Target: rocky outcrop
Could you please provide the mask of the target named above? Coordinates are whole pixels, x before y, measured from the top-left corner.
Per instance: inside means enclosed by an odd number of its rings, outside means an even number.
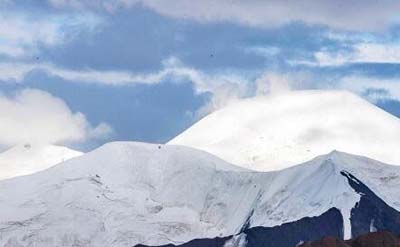
[[[299,247],[352,247],[349,245],[344,241],[340,239],[330,236],[328,236],[316,241],[308,242],[298,246]]]
[[[400,234],[400,212],[391,207],[384,201],[380,198],[360,180],[353,175],[343,170],[341,174],[347,178],[350,186],[361,196],[359,201],[351,211],[351,216],[352,236],[358,236],[373,231],[390,231],[396,234]]]
[[[319,240],[314,241],[305,243],[297,247],[400,247],[400,237],[390,232],[383,231],[381,232],[375,232],[361,235],[357,238],[345,241],[334,237],[325,237]]]
[[[320,216],[314,217],[306,217],[294,222],[286,223],[279,226],[271,227],[255,227],[243,229],[241,241],[235,241],[243,243],[241,245],[237,244],[232,244],[237,236],[229,236],[224,238],[204,239],[196,239],[180,245],[175,245],[171,244],[156,247],[212,247],[235,246],[258,247],[264,246],[273,247],[282,247],[295,246],[302,242],[309,241],[323,237],[325,235],[330,235],[339,238],[343,238],[343,225],[342,216],[339,210],[335,208],[332,208]],[[134,247],[152,247],[147,245],[137,245]]]

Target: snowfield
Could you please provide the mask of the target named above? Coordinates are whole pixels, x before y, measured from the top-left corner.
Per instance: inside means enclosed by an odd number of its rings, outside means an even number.
[[[340,150],[350,153],[369,157],[390,164],[400,164],[400,119],[386,112],[353,94],[345,91],[330,91],[308,90],[306,91],[295,91],[241,100],[231,104],[206,116],[187,130],[169,142],[171,144],[183,145],[207,151],[231,163],[255,170],[264,171],[278,170],[305,162],[319,155],[336,150]]]
[[[50,145],[34,144],[26,144],[22,145],[18,145],[11,148],[0,154],[0,180],[30,174],[47,169],[47,168],[75,157],[81,156],[84,153],[61,146]]]
[[[0,203],[1,207],[0,220],[0,246],[133,246],[139,243],[150,245],[158,245],[172,243],[179,244],[198,238],[225,236],[237,233],[248,220],[251,226],[273,226],[297,220],[303,217],[320,215],[332,207],[336,207],[343,213],[345,236],[350,237],[349,213],[360,197],[349,185],[347,179],[339,173],[345,169],[360,179],[389,204],[396,209],[400,210],[400,167],[391,166],[369,159],[338,152],[333,152],[316,158],[309,162],[280,171],[268,172],[254,172],[235,166],[205,152],[181,146],[122,142],[107,144],[91,152],[32,175],[14,178],[0,181]]]

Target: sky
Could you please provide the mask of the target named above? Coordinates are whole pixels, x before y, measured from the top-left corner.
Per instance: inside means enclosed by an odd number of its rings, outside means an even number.
[[[0,0],[0,147],[10,146],[26,142],[39,142],[65,145],[86,151],[110,141],[122,140],[164,143],[183,131],[204,116],[234,100],[269,93],[276,90],[327,89],[341,89],[350,90],[385,110],[400,117],[400,13],[400,2],[385,0],[346,1],[336,0],[303,1],[253,0],[204,0],[200,1],[178,0],[165,1],[161,0]]]

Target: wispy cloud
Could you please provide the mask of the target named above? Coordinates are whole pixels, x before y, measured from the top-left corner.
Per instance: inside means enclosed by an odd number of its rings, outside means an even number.
[[[356,63],[400,63],[400,44],[374,43],[360,43],[353,46],[353,51],[347,51],[345,52],[341,51],[337,52],[331,51],[320,51],[315,53],[316,61],[308,63],[321,66],[339,66],[347,64]]]
[[[52,64],[40,63],[35,64],[29,63],[0,63],[0,80],[18,83],[22,83],[28,74],[35,71],[40,71],[52,76],[61,78],[72,83],[86,83],[99,84],[113,86],[120,86],[136,84],[158,84],[168,81],[178,83],[192,83],[197,94],[208,92],[212,94],[212,98],[207,111],[203,109],[202,112],[208,112],[224,105],[229,99],[244,97],[249,94],[252,88],[251,78],[242,75],[236,71],[223,71],[211,73],[207,73],[185,65],[177,58],[172,57],[163,61],[163,66],[161,70],[148,73],[134,73],[127,71],[118,71],[96,70],[89,69],[83,70],[73,70],[58,67]]]
[[[115,0],[111,1],[103,0],[90,1],[80,0],[48,0],[52,5],[59,8],[65,7],[80,8],[103,8],[109,11],[114,11],[120,8],[133,7],[139,5],[152,9],[160,14],[175,18],[192,19],[201,22],[217,22],[230,21],[245,25],[263,27],[274,27],[294,22],[299,21],[309,24],[326,25],[335,29],[366,31],[375,31],[385,29],[397,16],[400,3],[396,1],[387,0],[377,1],[373,0],[345,2],[324,0],[320,1],[307,0],[303,1],[287,1],[273,0],[263,1],[253,0],[243,1],[221,0],[217,1],[211,0],[194,1],[178,0],[169,1],[161,0]]]
[[[42,43],[52,45],[62,40],[61,33],[58,32],[59,29],[58,24],[42,20],[30,20],[28,18],[11,14],[2,15],[0,17],[0,52],[7,55],[13,56],[22,56],[29,46],[30,49],[37,43]]]
[[[199,110],[197,115],[202,116],[227,104],[232,101],[245,97],[253,96],[257,94],[264,94],[290,88],[288,78],[292,79],[293,75],[283,75],[276,73],[269,73],[262,74],[259,78],[242,74],[237,71],[229,71],[205,72],[186,66],[177,58],[172,57],[163,61],[163,66],[161,70],[148,73],[134,73],[126,71],[83,70],[74,70],[62,68],[49,64],[0,63],[0,80],[5,81],[13,81],[17,83],[22,83],[27,75],[34,71],[41,71],[55,77],[59,77],[72,83],[90,83],[107,85],[112,86],[120,86],[136,84],[157,84],[165,82],[185,83],[189,82],[192,83],[196,93],[199,94],[207,92],[212,94],[209,103]]]
[[[102,23],[101,18],[90,13],[88,13],[84,16],[80,15],[64,14],[57,15],[51,14],[40,16],[32,16],[24,12],[20,12],[0,10],[0,54],[6,55],[12,57],[34,56],[37,52],[37,46],[41,45],[48,46],[58,45],[67,41],[75,36],[81,30],[92,30],[101,23]]]
[[[370,78],[362,76],[353,75],[344,77],[337,83],[336,87],[352,91],[366,98],[375,103],[379,100],[395,100],[400,101],[400,79],[390,79],[374,78]]]
[[[246,79],[238,74],[226,72],[211,74],[204,73],[194,68],[188,67],[181,63],[178,59],[172,57],[163,61],[163,69],[150,73],[134,73],[126,71],[94,70],[90,69],[78,70],[67,69],[58,67],[52,64],[44,63],[10,63],[6,62],[0,63],[0,80],[9,81],[21,82],[30,72],[39,70],[49,74],[49,75],[59,77],[67,81],[85,83],[95,83],[109,85],[147,84],[155,84],[160,83],[169,78],[176,82],[185,81],[189,81],[193,83],[197,92],[200,93],[210,91],[218,87],[227,83],[247,83]]]

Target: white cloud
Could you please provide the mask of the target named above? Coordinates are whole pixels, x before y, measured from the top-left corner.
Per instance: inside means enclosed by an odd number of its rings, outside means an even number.
[[[319,51],[314,54],[316,62],[307,61],[302,63],[311,65],[324,66],[338,66],[353,63],[400,63],[400,44],[386,43],[358,43],[353,46],[353,51],[340,52],[324,51]]]
[[[253,96],[257,94],[263,94],[276,93],[292,89],[300,89],[308,85],[312,81],[310,75],[303,73],[296,73],[284,74],[270,71],[261,74],[258,78],[240,71],[223,70],[211,73],[207,73],[187,66],[183,64],[176,58],[172,57],[163,61],[163,69],[150,73],[133,73],[125,71],[78,70],[63,69],[50,64],[0,63],[0,80],[9,81],[22,82],[25,76],[32,71],[36,70],[40,70],[52,76],[59,77],[72,83],[93,83],[113,86],[117,86],[133,84],[157,84],[166,81],[172,81],[176,83],[185,82],[192,82],[196,93],[211,92],[212,96],[208,104],[201,108],[197,114],[200,117],[222,107],[231,102],[240,98]]]
[[[255,54],[260,55],[266,57],[270,57],[278,55],[280,52],[281,51],[279,47],[271,46],[252,46],[248,47],[245,47],[243,48],[244,52],[252,54]]]
[[[49,3],[53,6],[57,8],[63,8],[68,7],[76,9],[90,8],[99,9],[104,9],[110,12],[112,12],[126,4],[122,3],[125,1],[117,0],[48,0]]]
[[[291,90],[295,90],[309,88],[313,81],[311,76],[307,73],[282,73],[274,71],[266,71],[254,79],[249,78],[238,80],[233,80],[228,83],[222,84],[218,87],[212,89],[212,97],[208,103],[198,110],[196,116],[200,118],[231,103],[240,99],[262,95],[277,94],[283,93]]]
[[[0,53],[14,57],[23,55],[27,49],[32,49],[32,46],[38,42],[51,45],[55,44],[61,40],[61,35],[58,31],[58,24],[47,21],[38,19],[32,20],[23,16],[14,16],[15,13],[9,14],[0,13]]]
[[[289,78],[289,75],[280,74],[276,73],[267,72],[260,76],[255,82],[256,84],[256,94],[258,95],[273,94],[278,94],[284,92],[290,91],[291,78]]]
[[[138,4],[154,10],[160,14],[176,18],[192,19],[201,22],[218,22],[229,21],[251,26],[266,27],[274,27],[286,24],[295,21],[300,21],[310,24],[317,24],[326,25],[336,29],[366,31],[371,31],[381,30],[387,27],[392,21],[396,20],[400,6],[400,2],[390,0],[340,1],[322,0],[318,1],[312,0],[305,0],[301,1],[293,0],[286,1],[276,0],[248,0],[244,1],[236,0],[205,0],[199,1],[177,0],[168,1],[162,0],[98,0],[94,1],[80,0],[49,0],[50,3],[57,7],[65,7],[82,8],[86,7],[97,8],[101,7],[111,11],[115,10],[122,7],[132,7]]]
[[[257,95],[276,93],[289,90],[314,89],[343,89],[352,91],[366,98],[374,103],[379,100],[393,99],[400,100],[400,80],[378,79],[369,78],[358,75],[339,78],[324,78],[311,73],[299,72],[284,73],[271,71],[266,71],[255,78],[247,75],[231,71],[222,71],[210,74],[188,67],[183,64],[176,58],[170,58],[163,62],[164,66],[161,70],[150,73],[137,74],[123,71],[72,70],[64,69],[48,64],[15,64],[0,63],[0,80],[14,80],[17,82],[23,81],[26,74],[36,69],[39,69],[53,76],[57,76],[73,83],[79,82],[88,83],[96,83],[114,86],[118,85],[141,84],[157,84],[166,81],[173,81],[177,83],[184,82],[192,82],[197,93],[211,92],[211,97],[208,103],[202,107],[195,113],[195,117],[199,118],[228,104],[241,98],[250,97]],[[86,138],[111,132],[108,125],[99,125],[98,127],[93,128],[84,135]],[[380,90],[383,90],[388,93],[382,94]],[[369,92],[367,96],[365,92]]]
[[[244,75],[236,71],[222,71],[209,74],[203,72],[185,65],[177,58],[172,57],[163,61],[163,69],[150,73],[133,73],[125,71],[112,71],[92,70],[88,69],[84,70],[73,70],[61,68],[48,64],[0,63],[0,80],[9,81],[22,82],[26,75],[35,70],[40,70],[52,76],[56,76],[73,83],[93,83],[113,86],[117,86],[133,84],[157,84],[168,80],[176,83],[185,82],[192,82],[196,93],[212,92],[212,96],[208,104],[203,107],[197,112],[197,116],[200,117],[214,110],[218,109],[232,101],[241,98],[246,97],[252,94],[251,89],[252,81]]]
[[[0,96],[0,146],[8,146],[27,142],[44,143],[53,143],[82,142],[92,138],[100,138],[105,137],[110,134],[111,128],[104,123],[94,127],[89,123],[83,114],[78,112],[73,113],[63,100],[59,99],[44,91],[31,89],[24,89],[11,97],[3,95]]]
[[[92,70],[88,69],[84,70],[73,70],[60,68],[51,64],[47,64],[43,63],[39,64],[13,63],[0,63],[0,80],[7,81],[22,82],[26,75],[31,72],[36,70],[40,70],[52,76],[56,76],[73,83],[93,83],[114,86],[134,84],[156,84],[161,83],[169,79],[177,83],[184,82],[192,82],[196,93],[212,92],[213,96],[209,104],[202,111],[201,115],[218,108],[235,98],[243,97],[249,94],[251,81],[247,78],[236,71],[224,71],[208,74],[190,67],[184,65],[176,58],[172,57],[163,61],[163,69],[150,73],[133,73],[125,71],[112,71]]]
[[[218,87],[214,88],[212,92],[212,96],[208,102],[203,106],[197,110],[195,114],[195,118],[201,118],[206,115],[227,105],[241,98],[246,97],[248,90],[248,84],[238,84],[233,82],[231,83],[227,83],[223,84]]]
[[[67,32],[79,32],[79,30],[87,30],[92,31],[103,22],[100,17],[86,12],[85,16],[81,15],[66,15],[62,14],[58,15],[30,16],[27,13],[7,12],[5,7],[3,10],[0,10],[0,54],[4,54],[11,57],[31,56],[37,53],[36,49],[38,44],[49,46],[56,45],[67,41],[66,36]],[[74,37],[74,33],[68,33],[69,38]]]
[[[256,95],[258,95],[283,92],[289,90],[311,90],[315,89],[324,90],[345,90],[350,91],[374,103],[379,101],[392,100],[400,101],[400,78],[376,78],[358,74],[343,76],[326,76],[313,73],[300,72],[280,73],[268,71],[255,80],[256,86]]]
[[[173,78],[175,82],[186,81],[191,81],[195,85],[196,93],[208,92],[228,83],[235,83],[244,84],[248,81],[240,75],[231,71],[223,71],[213,74],[207,74],[193,68],[184,65],[177,59],[172,57],[163,61],[163,69],[150,73],[133,73],[125,71],[118,71],[96,70],[87,69],[83,70],[73,70],[60,68],[51,64],[41,63],[36,64],[20,63],[10,63],[8,62],[0,63],[0,80],[7,81],[14,81],[19,82],[23,80],[27,74],[35,70],[40,70],[45,72],[52,76],[56,76],[68,81],[75,82],[96,83],[110,85],[145,84],[155,84],[160,83],[169,78]]]
[[[375,102],[379,100],[395,100],[400,101],[400,79],[384,79],[370,78],[363,76],[349,76],[341,79],[338,83],[336,87],[343,89],[349,90],[363,96],[367,97],[370,101]],[[372,94],[365,95],[369,90]],[[386,93],[380,93],[383,89]],[[378,93],[373,93],[374,91]]]
[[[356,47],[356,56],[355,60],[358,62],[364,62],[385,63],[400,63],[400,44],[358,44]]]
[[[3,62],[5,63],[0,63],[0,80],[5,81],[14,81],[19,82],[23,80],[27,73],[31,72],[33,70],[38,67],[37,65],[21,63]]]

